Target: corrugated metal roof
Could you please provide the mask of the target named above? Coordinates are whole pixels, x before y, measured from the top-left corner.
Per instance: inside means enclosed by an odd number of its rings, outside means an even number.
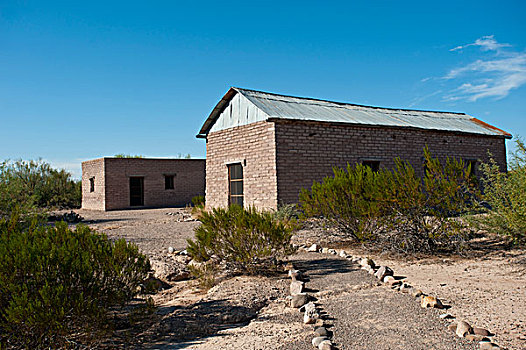
[[[307,98],[288,96],[252,90],[237,88],[231,88],[214,109],[202,127],[198,137],[205,137],[229,102],[237,93],[241,94],[268,116],[267,120],[274,119],[299,120],[381,126],[414,128],[468,133],[506,137],[511,138],[510,134],[466,114],[462,113],[383,108],[336,102]]]

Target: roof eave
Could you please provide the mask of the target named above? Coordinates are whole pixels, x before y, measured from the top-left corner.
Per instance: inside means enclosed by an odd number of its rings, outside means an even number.
[[[209,131],[221,113],[232,99],[238,92],[238,91],[235,87],[231,87],[218,103],[216,105],[204,123],[198,134],[195,136],[198,138],[206,138]]]
[[[273,117],[267,118],[267,122],[286,121],[290,121],[295,122],[299,121],[303,122],[318,123],[356,126],[371,127],[382,128],[380,127],[389,128],[399,128],[415,130],[430,131],[447,132],[451,133],[464,134],[485,136],[494,137],[501,137],[507,139],[511,139],[512,135],[504,131],[481,121],[478,121],[490,127],[487,128],[494,131],[498,130],[500,134],[486,134],[466,131],[458,130],[432,129],[413,126],[404,126],[373,124],[352,123],[346,122],[327,121],[323,121],[308,119],[301,119],[303,120],[284,118],[277,117]]]

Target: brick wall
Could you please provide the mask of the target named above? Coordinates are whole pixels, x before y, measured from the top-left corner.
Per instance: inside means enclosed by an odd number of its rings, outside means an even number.
[[[245,205],[251,204],[261,208],[275,208],[277,204],[277,182],[276,173],[274,123],[258,122],[252,124],[209,133],[207,138],[206,177],[206,206],[211,207],[224,207],[228,205],[228,163],[241,163],[243,167],[244,187],[244,201]]]
[[[89,177],[87,172],[84,176],[84,169],[89,170],[91,161],[83,162],[83,208],[89,209],[108,210],[130,208],[130,198],[129,179],[133,176],[144,177],[144,207],[153,207],[183,206],[191,203],[192,196],[204,195],[205,185],[205,160],[191,159],[156,159],[134,158],[105,158],[97,161],[102,162],[103,166],[98,163],[98,167],[103,169],[99,175],[95,175],[96,183],[95,190],[103,189],[103,201],[89,193]],[[165,190],[165,175],[174,175],[174,189]],[[97,185],[100,177],[101,184]]]
[[[487,152],[490,151],[502,170],[506,170],[505,138],[434,131],[415,130],[399,128],[353,126],[315,122],[287,121],[275,121],[275,134],[277,154],[278,201],[286,203],[297,202],[299,190],[303,187],[310,188],[314,180],[320,181],[324,177],[332,174],[332,166],[344,167],[348,163],[356,163],[365,160],[379,160],[381,167],[394,168],[394,160],[397,156],[410,162],[421,177],[422,173],[423,148],[427,144],[433,155],[443,159],[447,156],[461,157],[467,160],[488,160]]]
[[[94,210],[105,210],[105,193],[104,170],[104,158],[87,161],[82,163],[82,208]],[[93,178],[95,183],[94,192],[90,192],[90,178]]]

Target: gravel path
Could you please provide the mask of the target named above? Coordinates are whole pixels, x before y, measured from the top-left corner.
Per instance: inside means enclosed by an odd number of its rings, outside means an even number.
[[[421,308],[418,301],[410,295],[391,290],[378,283],[376,279],[359,268],[358,264],[334,256],[311,253],[303,253],[296,256],[294,261],[297,268],[307,271],[310,280],[306,286],[317,291],[317,303],[327,315],[329,323],[334,334],[333,340],[338,349],[478,349],[477,345],[456,337],[453,333],[447,330],[447,322],[439,319],[440,310],[426,310]],[[306,349],[310,344],[312,333],[307,338],[285,344],[278,349],[289,350]]]

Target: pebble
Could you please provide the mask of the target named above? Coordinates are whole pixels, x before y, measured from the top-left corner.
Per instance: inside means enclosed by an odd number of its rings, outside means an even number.
[[[374,261],[372,259],[368,258],[362,258],[360,261],[360,265],[363,266],[367,266],[374,267],[375,265]]]
[[[484,336],[492,336],[492,333],[486,329],[477,327],[473,327],[473,334]]]
[[[304,282],[294,280],[294,281],[291,282],[290,287],[290,294],[293,295],[298,294],[303,292],[304,286]]]
[[[297,270],[291,269],[293,270],[289,270],[288,274],[292,279],[293,281],[300,280],[301,280],[301,272],[298,270]]]
[[[175,250],[172,246],[169,246],[168,248],[168,252],[169,254],[173,254]]]
[[[486,350],[499,349],[501,348],[497,345],[491,342],[479,342],[480,350]]]
[[[431,296],[426,296],[422,295],[421,298],[421,306],[422,308],[426,308],[430,307],[433,308],[442,309],[443,307],[443,305],[439,299],[435,297]]]
[[[294,295],[293,294],[291,299],[290,306],[293,308],[299,308],[306,304],[308,301],[308,295],[305,293],[298,293]]]
[[[383,280],[385,276],[389,276],[387,275],[393,276],[394,272],[393,271],[390,267],[386,266],[382,266],[376,271],[375,275],[379,280]]]
[[[317,336],[324,337],[328,337],[329,333],[327,329],[324,327],[317,327],[314,332]]]
[[[475,334],[468,334],[464,336],[466,337],[465,338],[470,341],[474,341],[478,342],[485,341],[489,341],[489,339],[484,336]]]
[[[321,249],[321,253],[326,254],[330,253],[329,252],[329,248],[325,247]]]
[[[457,324],[455,332],[456,332],[457,336],[462,337],[460,338],[465,337],[466,334],[471,334],[472,332],[472,327],[465,321],[461,321],[457,323]]]
[[[319,337],[314,337],[312,340],[312,344],[314,347],[318,347],[323,341],[328,340],[328,338],[324,336],[317,336]]]
[[[443,314],[439,315],[439,318],[444,319],[454,319],[455,317],[448,313]]]
[[[318,245],[317,244],[313,244],[308,248],[305,250],[308,252],[318,252],[320,249]]]
[[[347,252],[345,250],[341,250],[339,254],[339,256],[343,258],[347,258],[348,256]]]
[[[333,350],[332,342],[329,340],[325,340],[321,342],[318,347],[319,350]]]

